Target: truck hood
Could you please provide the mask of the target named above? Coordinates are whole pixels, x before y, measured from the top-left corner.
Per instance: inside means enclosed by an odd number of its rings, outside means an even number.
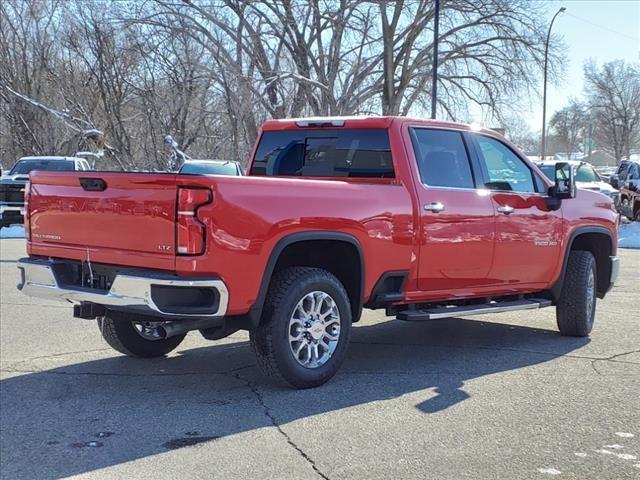
[[[0,177],[0,186],[5,185],[25,185],[29,180],[29,175],[19,175],[9,176],[8,175]]]
[[[599,182],[576,182],[576,186],[581,189],[593,191],[605,194],[605,195],[610,196],[618,191],[608,183],[601,181]]]

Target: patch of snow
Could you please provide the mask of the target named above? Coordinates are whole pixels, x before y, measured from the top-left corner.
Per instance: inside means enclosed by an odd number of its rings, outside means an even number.
[[[614,455],[614,452],[609,451],[604,449],[600,449],[598,450],[594,450],[598,453],[609,455]]]
[[[553,475],[560,475],[561,473],[562,472],[554,468],[538,468],[538,470],[540,473]]]
[[[640,249],[640,222],[633,222],[629,223],[620,225],[618,236],[618,246],[621,248],[629,248]]]
[[[574,452],[574,456],[575,455],[582,458],[587,457],[587,454],[583,452]]]
[[[634,434],[633,433],[623,432],[615,432],[616,435],[623,438],[633,438],[634,436]]]
[[[0,228],[0,238],[24,238],[24,227],[21,225],[12,225],[14,226]]]
[[[630,454],[624,454],[620,453],[622,454],[617,454],[617,457],[624,460],[635,460],[638,458],[634,455]]]

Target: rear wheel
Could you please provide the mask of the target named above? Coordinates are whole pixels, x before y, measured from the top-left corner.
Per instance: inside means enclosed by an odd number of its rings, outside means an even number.
[[[557,323],[561,334],[567,336],[577,336],[581,337],[588,336],[592,329],[594,321],[596,304],[596,282],[597,278],[596,263],[592,253],[587,251],[571,251],[569,255],[568,264],[562,291],[556,310]]]
[[[278,381],[300,389],[319,386],[333,377],[345,359],[347,347],[350,337],[352,320],[350,302],[346,291],[340,281],[329,272],[318,268],[292,267],[277,273],[272,280],[260,325],[250,336],[260,370]]]
[[[164,339],[160,335],[158,330],[154,323],[147,318],[114,311],[107,311],[106,316],[98,318],[98,325],[103,337],[109,345],[117,351],[126,355],[134,357],[150,358],[163,356],[175,349],[185,339],[186,334],[178,335]]]

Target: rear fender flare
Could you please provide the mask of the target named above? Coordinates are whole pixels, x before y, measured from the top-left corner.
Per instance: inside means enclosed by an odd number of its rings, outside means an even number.
[[[265,266],[257,297],[253,305],[247,314],[241,315],[233,321],[237,320],[240,328],[252,330],[257,327],[259,323],[273,273],[279,258],[283,251],[289,246],[295,243],[313,240],[329,240],[346,242],[354,246],[358,252],[360,265],[360,291],[358,303],[353,310],[355,313],[353,317],[353,321],[357,321],[361,314],[364,302],[365,274],[365,267],[363,251],[360,243],[354,236],[342,232],[326,231],[307,231],[289,234],[279,240],[271,251],[269,258]]]

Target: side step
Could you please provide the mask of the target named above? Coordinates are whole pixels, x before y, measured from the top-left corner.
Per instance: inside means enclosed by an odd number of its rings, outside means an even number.
[[[527,299],[508,301],[494,301],[484,304],[460,306],[455,305],[425,309],[421,310],[415,309],[409,309],[398,312],[396,319],[410,321],[422,321],[481,314],[490,313],[497,313],[510,311],[536,309],[547,307],[552,304],[550,299]]]

